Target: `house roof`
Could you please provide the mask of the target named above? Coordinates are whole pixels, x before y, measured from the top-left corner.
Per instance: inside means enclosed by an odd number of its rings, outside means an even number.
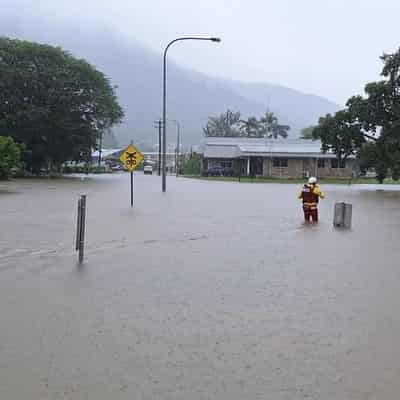
[[[101,154],[102,154],[102,158],[104,159],[110,156],[112,156],[120,152],[122,152],[123,148],[117,149],[104,149],[103,147]],[[92,152],[92,157],[99,157],[99,151],[97,150]]]
[[[125,148],[124,146],[124,148],[114,149],[102,149],[102,157],[103,159],[110,158],[119,158],[122,152]],[[154,156],[158,156],[159,152],[142,152],[142,153],[145,157],[150,156],[148,157]],[[94,158],[98,158],[99,156],[99,151],[97,150],[92,152],[92,157]],[[175,156],[175,152],[167,152],[166,155],[169,156]]]
[[[207,137],[203,146],[204,158],[236,158],[253,156],[266,157],[274,156],[279,157],[302,158],[306,157],[325,158],[336,158],[335,154],[331,153],[323,153],[321,150],[321,142],[301,139],[281,139],[245,138]]]

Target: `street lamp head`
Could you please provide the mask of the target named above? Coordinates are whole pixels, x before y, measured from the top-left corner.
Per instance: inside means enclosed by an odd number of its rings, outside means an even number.
[[[221,38],[216,37],[212,37],[209,39],[213,42],[221,42]]]

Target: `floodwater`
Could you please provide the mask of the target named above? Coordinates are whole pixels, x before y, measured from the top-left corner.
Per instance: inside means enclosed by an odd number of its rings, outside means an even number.
[[[397,187],[351,186],[324,186],[327,198],[320,206],[321,223],[315,226],[303,226],[300,204],[296,198],[298,185],[211,182],[168,177],[167,193],[161,193],[159,176],[135,176],[135,207],[131,210],[129,202],[129,174],[67,180],[22,180],[0,184],[0,399],[10,400],[109,399],[189,400],[298,399],[364,399],[397,400],[400,396],[400,289],[400,192]],[[78,266],[74,248],[77,198],[80,193],[87,193],[87,239],[85,264]],[[351,232],[332,228],[333,207],[336,200],[353,203],[353,227]]]

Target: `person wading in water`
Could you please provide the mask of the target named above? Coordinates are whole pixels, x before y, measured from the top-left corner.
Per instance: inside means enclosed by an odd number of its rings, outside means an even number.
[[[306,222],[318,223],[318,206],[319,198],[325,198],[324,194],[317,183],[317,178],[313,177],[310,177],[299,193],[298,198],[302,200],[304,216]]]

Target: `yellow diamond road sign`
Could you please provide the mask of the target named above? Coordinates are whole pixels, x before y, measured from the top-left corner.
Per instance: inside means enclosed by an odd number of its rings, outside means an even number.
[[[123,151],[123,152],[120,157],[121,162],[129,172],[131,172],[135,170],[143,160],[144,158],[143,154],[131,144]]]

